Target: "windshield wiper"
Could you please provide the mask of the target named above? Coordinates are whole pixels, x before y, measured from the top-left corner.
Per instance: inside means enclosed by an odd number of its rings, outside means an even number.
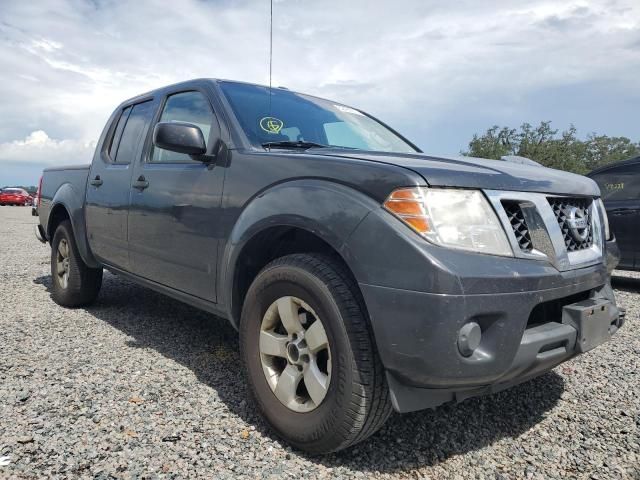
[[[262,146],[266,148],[297,148],[301,149],[318,148],[326,148],[330,146],[328,145],[314,142],[302,141],[274,141],[262,143]]]

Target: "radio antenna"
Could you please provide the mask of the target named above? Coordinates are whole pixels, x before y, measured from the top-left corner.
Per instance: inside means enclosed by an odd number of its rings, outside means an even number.
[[[272,114],[272,69],[273,47],[273,0],[270,0],[270,33],[269,56],[269,116],[273,115]]]

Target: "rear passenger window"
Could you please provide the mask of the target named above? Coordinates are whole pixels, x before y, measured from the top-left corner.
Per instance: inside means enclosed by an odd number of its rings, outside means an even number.
[[[174,121],[190,123],[200,128],[207,144],[213,121],[213,113],[209,103],[205,96],[199,92],[195,91],[189,91],[175,94],[168,97],[161,116],[158,122],[169,122]],[[173,163],[178,162],[192,162],[193,160],[186,154],[166,150],[153,146],[152,161],[157,162]]]
[[[640,164],[612,169],[592,176],[592,179],[596,181],[600,187],[603,200],[615,201],[624,200],[640,199]]]
[[[142,139],[142,134],[145,128],[150,122],[153,112],[152,101],[147,101],[133,106],[131,111],[127,119],[120,138],[115,157],[112,157],[116,163],[123,164],[127,164],[133,161],[139,144]]]
[[[117,123],[117,125],[114,133],[112,139],[108,153],[111,160],[115,159],[116,153],[119,145],[123,130],[131,110],[131,106],[128,106],[122,111]]]

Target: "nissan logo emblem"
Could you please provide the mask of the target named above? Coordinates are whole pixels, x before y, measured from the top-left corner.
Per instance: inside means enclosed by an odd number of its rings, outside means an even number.
[[[568,208],[565,212],[570,233],[577,242],[583,242],[587,240],[590,230],[586,213],[584,209],[573,206]]]

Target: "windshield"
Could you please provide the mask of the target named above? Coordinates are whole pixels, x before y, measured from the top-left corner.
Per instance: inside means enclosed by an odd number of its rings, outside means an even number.
[[[22,194],[22,190],[9,188],[7,189],[2,190],[2,193],[9,194]]]
[[[416,149],[388,128],[360,111],[344,105],[278,88],[272,90],[271,109],[269,103],[269,87],[231,82],[220,82],[221,87],[246,135],[252,143],[277,148],[287,148],[286,142],[293,142],[303,147],[326,146],[375,151],[401,153],[416,153]]]

